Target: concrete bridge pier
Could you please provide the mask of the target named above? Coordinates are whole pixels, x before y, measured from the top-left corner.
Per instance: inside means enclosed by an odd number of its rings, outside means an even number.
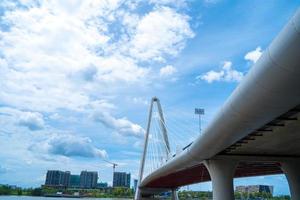
[[[228,160],[206,160],[204,163],[208,170],[211,178],[212,184],[213,196],[213,200],[234,200],[234,191],[233,182],[234,174],[237,163],[236,161]]]
[[[300,198],[300,160],[292,160],[290,161],[286,161],[281,163],[281,167],[285,174],[288,181],[289,186],[292,200],[299,200]]]
[[[178,195],[178,193],[176,189],[172,189],[171,198],[173,200],[179,200]]]

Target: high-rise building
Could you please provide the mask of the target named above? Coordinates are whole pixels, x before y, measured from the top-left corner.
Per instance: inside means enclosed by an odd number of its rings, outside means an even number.
[[[237,186],[236,188],[236,192],[249,193],[264,192],[268,193],[273,194],[273,186],[263,185],[251,185],[247,186]]]
[[[75,188],[79,188],[80,186],[80,175],[71,175],[70,178],[70,187]]]
[[[68,187],[70,183],[70,173],[69,171],[63,172],[65,171],[53,170],[48,170],[46,175],[46,179],[45,184],[47,186],[59,186]]]
[[[98,174],[97,172],[87,171],[82,171],[80,175],[80,187],[83,188],[91,189],[92,188],[96,188],[97,186]]]
[[[130,188],[130,179],[131,181],[130,176],[131,176],[129,172],[128,174],[125,172],[114,172],[113,177],[113,187],[125,187]]]
[[[136,191],[137,187],[138,181],[137,179],[134,179],[134,189],[133,187],[134,191]]]
[[[131,183],[130,185],[131,179],[131,175],[129,172],[126,176],[126,187],[130,188],[130,187]]]

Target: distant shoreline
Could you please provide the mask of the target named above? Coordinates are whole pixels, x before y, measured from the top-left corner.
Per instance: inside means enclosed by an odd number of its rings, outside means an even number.
[[[2,196],[3,197],[26,197],[41,198],[77,198],[75,197],[65,197],[67,196],[62,197],[54,196],[56,197],[52,196],[40,196],[24,195],[0,195],[0,200]],[[96,199],[132,199],[134,198],[118,197],[76,197],[79,198],[86,198],[93,199],[91,198]]]

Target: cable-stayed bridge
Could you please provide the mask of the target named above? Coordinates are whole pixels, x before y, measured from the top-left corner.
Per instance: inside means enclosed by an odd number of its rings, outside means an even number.
[[[197,134],[192,143],[187,143],[185,148],[178,148],[171,142],[167,123],[164,118],[163,112],[158,98],[153,98],[150,107],[144,150],[140,168],[140,177],[135,199],[147,198],[164,191],[172,191],[172,198],[177,199],[176,190],[183,186],[199,182],[212,181],[213,200],[234,200],[233,178],[277,174],[286,174],[293,200],[300,200],[300,124],[299,120],[300,104],[300,9],[273,41],[253,67],[227,100],[210,124],[204,129],[201,135]],[[177,134],[184,138],[184,131]]]

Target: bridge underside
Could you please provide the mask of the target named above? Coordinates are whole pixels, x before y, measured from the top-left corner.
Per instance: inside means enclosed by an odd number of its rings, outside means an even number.
[[[234,178],[267,175],[282,174],[281,163],[282,159],[296,158],[300,158],[300,123],[299,119],[300,106],[292,109],[256,130],[255,130],[248,135],[226,149],[215,157],[220,158],[225,157],[225,159],[233,159],[239,161],[234,174]],[[199,163],[199,165],[177,171],[155,180],[147,184],[146,188],[175,188],[186,185],[202,182],[206,182],[211,180],[208,170],[203,163]]]
[[[181,186],[202,182],[206,182],[211,180],[209,173],[207,169],[204,164],[200,164],[194,167],[173,173],[161,178],[154,181],[150,183],[147,187],[154,188],[177,188]],[[280,163],[276,162],[254,162],[240,162],[235,172],[235,178],[241,177],[258,176],[263,175],[267,175],[282,174],[283,173],[280,167]]]
[[[299,69],[300,61],[299,57],[300,47],[300,9],[274,40],[251,69],[245,78],[232,94],[211,123],[204,131],[202,136],[197,138],[192,145],[176,158],[170,160],[143,179],[140,184],[140,190],[159,188],[171,189],[190,184],[212,180],[213,200],[234,200],[233,178],[264,175],[279,174],[284,173],[287,178],[292,199],[300,200],[300,123],[299,118],[300,106],[294,107],[300,103],[300,88]]]

